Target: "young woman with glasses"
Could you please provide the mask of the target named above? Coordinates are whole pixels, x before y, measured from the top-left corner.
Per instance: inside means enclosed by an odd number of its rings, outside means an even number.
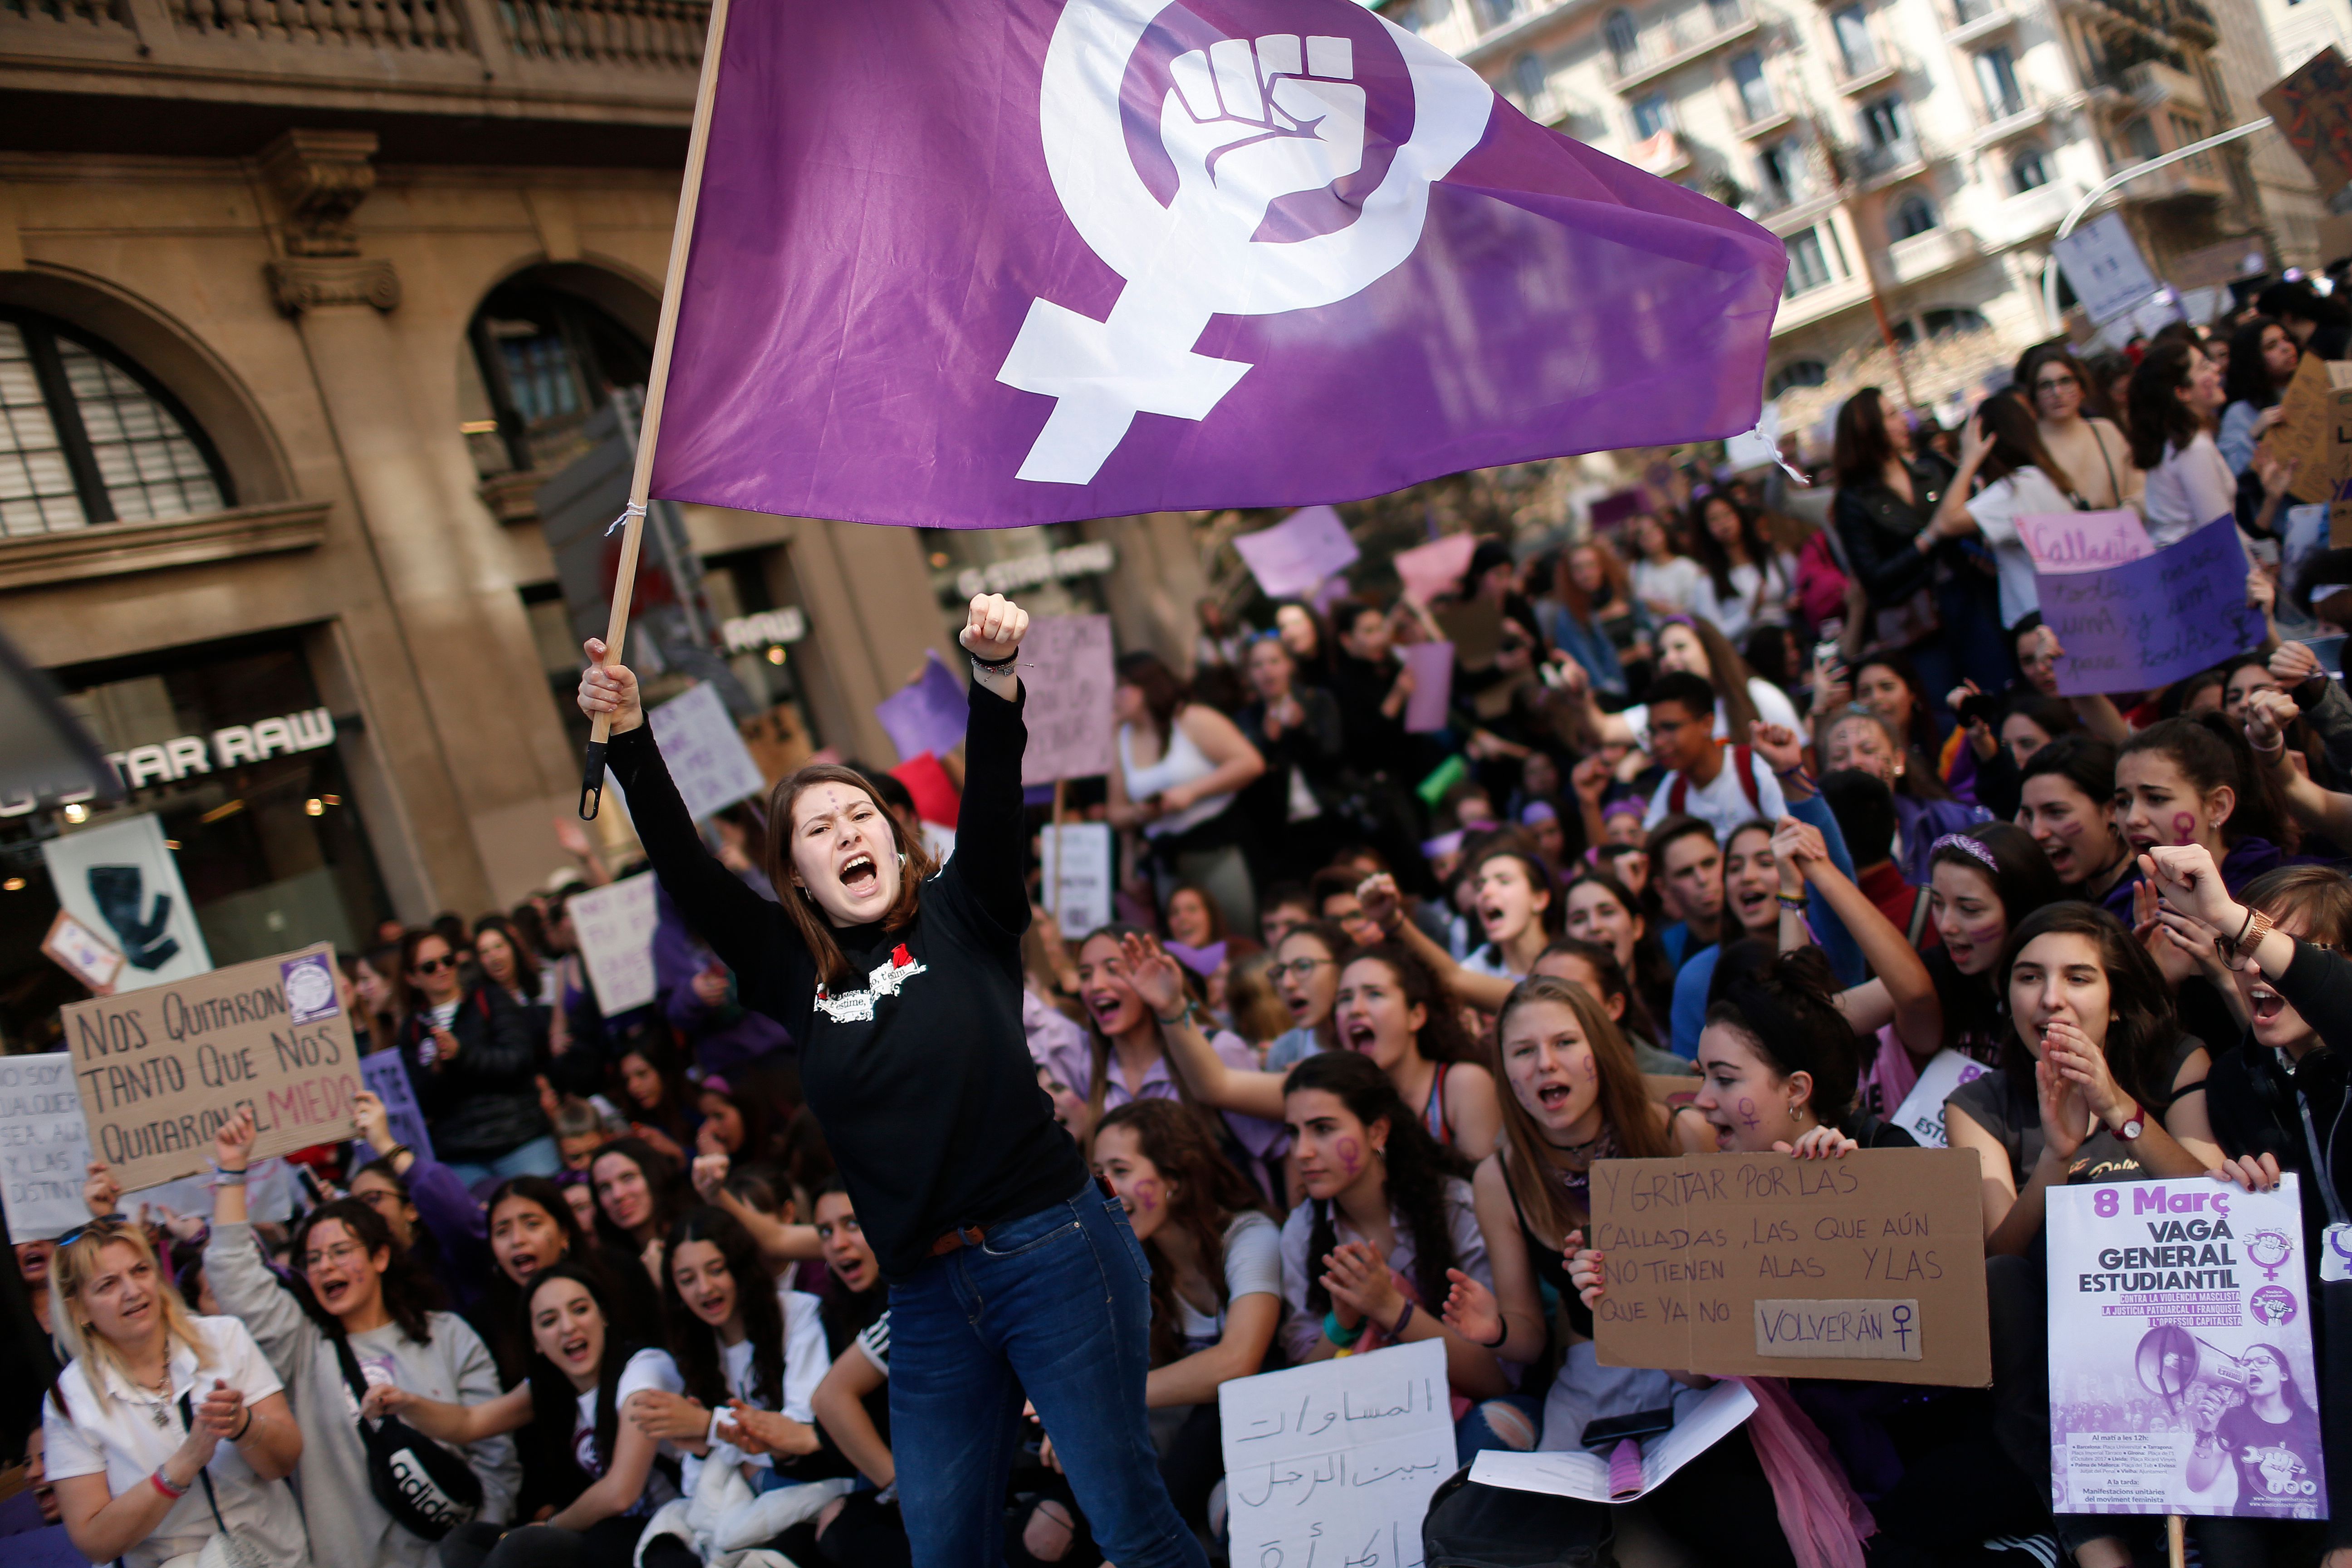
[[[212,1153],[220,1172],[205,1270],[224,1311],[244,1321],[286,1388],[305,1437],[304,1457],[295,1477],[317,1562],[344,1568],[429,1568],[437,1556],[437,1543],[405,1530],[378,1503],[370,1486],[367,1451],[357,1423],[346,1355],[365,1384],[389,1383],[425,1398],[467,1403],[491,1399],[501,1391],[496,1363],[476,1331],[456,1314],[428,1310],[435,1290],[372,1206],[355,1199],[336,1200],[310,1211],[294,1227],[290,1246],[297,1287],[289,1291],[272,1272],[248,1219],[243,1176],[257,1134],[249,1109],[218,1131]],[[520,1463],[509,1440],[495,1436],[458,1450],[481,1484],[481,1519],[504,1521],[520,1486]]]
[[[2138,504],[2144,482],[2123,432],[2109,419],[2085,412],[2090,375],[2063,342],[2039,345],[2024,353],[2017,366],[2015,381],[2032,401],[2042,447],[2074,483],[2075,491],[2092,510],[2106,510]]]

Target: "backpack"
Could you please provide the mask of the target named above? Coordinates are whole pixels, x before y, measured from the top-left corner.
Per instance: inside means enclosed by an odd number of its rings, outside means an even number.
[[[1731,759],[1729,764],[1742,793],[1752,810],[1760,816],[1762,813],[1759,787],[1754,775],[1752,749],[1744,743],[1730,747]],[[1668,812],[1678,816],[1686,813],[1690,785],[1686,777],[1677,771],[1668,790]]]
[[[1437,1489],[1423,1523],[1424,1568],[1615,1568],[1612,1515],[1610,1506],[1583,1500],[1477,1484],[1469,1480],[1470,1466],[1465,1466]]]
[[[465,1458],[415,1431],[395,1415],[386,1415],[371,1426],[364,1416],[357,1422],[372,1495],[396,1524],[423,1541],[436,1542],[478,1515],[483,1503],[483,1485]],[[355,1402],[363,1401],[369,1385],[343,1333],[331,1334],[344,1378]]]

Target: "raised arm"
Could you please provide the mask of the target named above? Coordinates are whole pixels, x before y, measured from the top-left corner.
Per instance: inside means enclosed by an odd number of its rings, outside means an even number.
[[[1166,953],[1156,938],[1130,934],[1122,939],[1122,956],[1129,984],[1157,1019],[1169,1062],[1195,1097],[1204,1104],[1278,1122],[1283,1117],[1282,1074],[1233,1068],[1224,1063],[1193,1019],[1176,962]]]
[[[1794,862],[1808,885],[1839,916],[1876,977],[1841,994],[1838,1005],[1857,1034],[1869,1034],[1891,1020],[1913,1055],[1930,1055],[1941,1046],[1943,1026],[1940,1005],[1923,962],[1906,938],[1855,884],[1832,865],[1818,831],[1792,818],[1784,818],[1772,844],[1777,864]]]
[[[2352,841],[2352,796],[2322,787],[2291,762],[2284,742],[2285,728],[2302,712],[2294,698],[2284,691],[2263,690],[2252,693],[2243,729],[2257,765],[2266,767],[2278,784],[2287,805],[2299,821],[2337,843]]]
[[[766,1263],[780,1268],[796,1262],[822,1259],[824,1244],[814,1225],[787,1223],[753,1207],[726,1185],[730,1168],[730,1157],[717,1146],[715,1131],[707,1121],[698,1139],[698,1151],[690,1168],[692,1184],[705,1202],[724,1209],[738,1219],[757,1244]]]
[[[1489,1013],[1498,1012],[1516,984],[1505,977],[1481,974],[1464,968],[1452,955],[1404,915],[1402,897],[1391,875],[1382,872],[1366,879],[1358,888],[1364,916],[1378,923],[1386,936],[1405,945],[1425,964],[1445,990],[1475,1008]]]
[[[799,942],[784,914],[732,873],[705,847],[664,763],[642,709],[636,678],[625,665],[604,663],[605,644],[592,637],[583,644],[591,663],[582,675],[576,703],[591,720],[609,716],[613,725],[607,764],[626,795],[631,822],[661,882],[688,923],[738,974],[746,992],[764,988],[773,966],[764,961],[763,947],[773,941]]]
[[[1030,624],[1027,613],[998,595],[974,596],[959,639],[971,659],[972,673],[957,848],[941,878],[960,887],[996,927],[1017,935],[1028,927],[1029,904],[1024,879],[1025,835],[1022,830],[1022,761],[1027,736],[1022,715],[1024,695],[1013,663]]]
[[[290,1381],[304,1373],[321,1331],[302,1309],[292,1293],[269,1268],[250,1226],[244,1180],[256,1134],[252,1110],[247,1107],[215,1133],[214,1158],[222,1174],[214,1190],[214,1220],[205,1256],[206,1276],[225,1314],[241,1319],[281,1380]]]

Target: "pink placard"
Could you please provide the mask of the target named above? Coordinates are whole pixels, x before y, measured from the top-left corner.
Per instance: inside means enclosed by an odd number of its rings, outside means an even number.
[[[1392,559],[1407,596],[1417,604],[1426,605],[1440,595],[1456,591],[1475,552],[1477,542],[1473,535],[1462,532],[1396,554]]]
[[[1330,506],[1313,506],[1299,510],[1271,528],[1235,537],[1234,546],[1266,595],[1278,599],[1304,595],[1355,562],[1360,553],[1339,515]]]
[[[2105,570],[2154,554],[2156,550],[2138,514],[2127,508],[2115,510],[2021,515],[2015,520],[2019,534],[2038,573],[2068,574]]]
[[[1449,642],[1424,642],[1400,646],[1396,650],[1414,679],[1414,689],[1405,706],[1405,729],[1410,733],[1430,733],[1444,729],[1454,667],[1454,646]]]

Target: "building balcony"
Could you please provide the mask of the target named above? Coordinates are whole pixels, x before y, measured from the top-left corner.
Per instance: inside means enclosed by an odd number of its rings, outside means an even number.
[[[1499,25],[1482,33],[1473,44],[1461,51],[1459,58],[1475,68],[1501,59],[1591,5],[1593,0],[1527,0],[1526,8]]]
[[[1876,146],[1861,146],[1853,149],[1853,159],[1857,180],[1864,189],[1876,189],[1922,174],[1937,153],[1915,133],[1895,142]]]
[[[1893,243],[1886,248],[1886,280],[1896,285],[1913,285],[1981,258],[1982,253],[1976,234],[1965,228],[1942,226]]]
[[[1869,280],[1858,274],[1811,289],[1780,301],[1771,330],[1775,338],[1868,303],[1871,294]]]
[[[1790,110],[1783,107],[1774,106],[1765,112],[1751,119],[1739,120],[1736,114],[1735,134],[1746,141],[1759,141],[1787,130],[1793,123],[1794,116]]]
[[[1759,193],[1740,210],[1777,236],[1785,237],[1817,223],[1838,205],[1839,197],[1835,191],[1819,192],[1810,190],[1801,193]]]
[[[1857,96],[1873,91],[1892,82],[1904,73],[1906,65],[1899,58],[1889,55],[1853,65],[1849,69],[1841,60],[1833,79],[1837,91],[1845,96]]]
[[[1642,33],[1638,55],[1631,59],[1613,61],[1603,68],[1610,87],[1620,92],[1629,91],[1727,47],[1756,37],[1760,26],[1758,16],[1742,5],[1728,25],[1717,25],[1726,8],[1713,7],[1677,18],[1675,26],[1655,26]]]
[[[1992,211],[1990,221],[1979,225],[1988,244],[1996,248],[2004,248],[2042,238],[2053,234],[2081,193],[2072,185],[2051,182],[2026,193],[2007,196]]]
[[[2168,107],[2179,107],[2202,116],[2209,105],[2201,84],[2194,74],[2161,60],[2152,59],[2095,73],[2091,102],[2103,111],[2125,117]]]
[[[1639,169],[1663,178],[1670,178],[1689,168],[1691,159],[1677,132],[1668,130],[1632,144],[1626,152],[1624,161]]]
[[[1946,44],[1956,47],[1969,45],[2005,32],[2015,25],[2018,15],[2002,0],[1960,0],[1954,7],[1954,24],[1946,33]]]
[[[0,8],[0,91],[172,99],[174,112],[187,114],[189,101],[515,120],[588,121],[683,127],[691,117],[709,0],[60,0],[52,7],[26,1]]]
[[[2116,195],[2124,202],[2143,205],[2206,205],[2227,200],[2231,194],[2230,184],[2214,159],[2209,154],[2143,174],[2116,188]]]
[[[1979,128],[1971,134],[1970,144],[1976,150],[1990,147],[2042,127],[2049,118],[2054,106],[2029,90],[2009,100],[1988,104],[1979,111]]]

